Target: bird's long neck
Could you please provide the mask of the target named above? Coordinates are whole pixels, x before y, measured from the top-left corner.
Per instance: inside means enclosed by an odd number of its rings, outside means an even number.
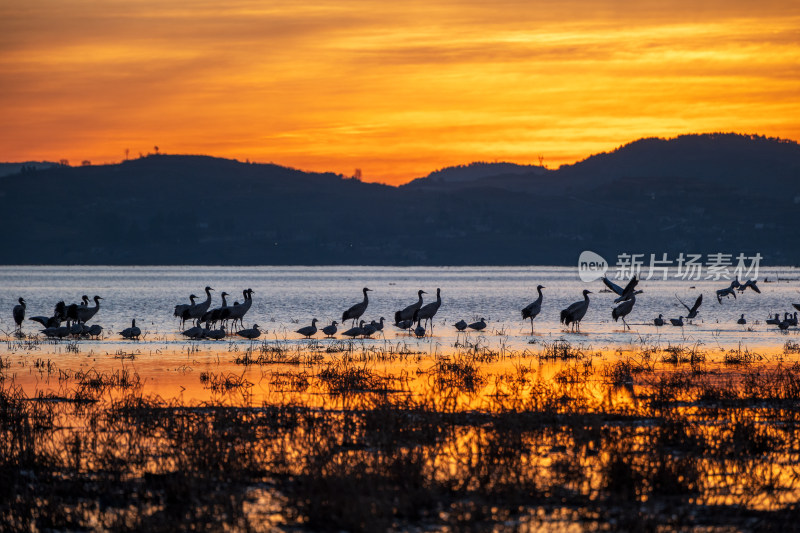
[[[423,300],[422,296],[422,292],[419,292],[418,295],[418,304],[421,304]]]
[[[437,288],[437,298],[436,302],[438,306],[439,305],[441,304],[441,297],[440,292]]]
[[[222,300],[222,307],[227,307],[226,296],[227,295],[223,293],[221,296]]]
[[[96,296],[94,299],[95,304],[94,308],[97,309],[101,308],[100,307],[100,298]]]
[[[543,294],[541,288],[537,288],[538,294],[537,303],[539,304],[542,302],[543,298]]]
[[[207,290],[205,291],[207,295],[206,302],[204,303],[209,304],[211,303],[211,292],[209,289],[205,289]]]
[[[363,293],[364,294],[363,303],[368,303],[368,291],[364,290]]]

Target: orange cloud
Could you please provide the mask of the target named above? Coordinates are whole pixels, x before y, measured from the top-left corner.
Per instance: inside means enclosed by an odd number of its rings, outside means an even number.
[[[634,2],[574,0],[566,3],[419,1],[390,3],[371,0],[304,3],[234,1],[221,7],[212,2],[133,2],[85,0],[75,3],[35,0],[24,5],[0,7],[0,108],[5,126],[0,133],[0,160],[61,159],[111,162],[158,146],[169,153],[202,153],[349,174],[358,166],[368,180],[400,183],[447,165],[487,159],[535,163],[541,154],[552,167],[646,136],[670,136],[689,132],[734,131],[800,139],[800,101],[800,7],[790,2],[761,2],[757,14],[747,2]]]

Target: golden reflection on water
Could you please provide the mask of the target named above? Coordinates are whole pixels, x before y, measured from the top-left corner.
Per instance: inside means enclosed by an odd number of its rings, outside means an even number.
[[[717,351],[683,347],[583,350],[567,345],[547,345],[520,352],[467,348],[435,353],[357,349],[331,352],[253,344],[251,350],[162,350],[104,354],[39,350],[34,353],[12,350],[2,356],[2,388],[19,387],[26,396],[70,400],[57,416],[58,426],[69,430],[52,434],[48,445],[53,454],[78,470],[94,471],[102,461],[122,462],[134,447],[142,456],[126,475],[180,471],[190,459],[174,452],[174,430],[183,435],[180,447],[201,440],[221,438],[203,410],[167,418],[162,429],[129,428],[137,418],[118,406],[133,399],[160,397],[168,409],[233,407],[257,409],[235,424],[244,434],[238,445],[259,456],[253,468],[281,470],[282,475],[302,477],[314,472],[324,479],[352,476],[361,471],[386,476],[400,465],[417,473],[417,482],[468,494],[503,494],[507,486],[546,498],[582,497],[581,506],[610,497],[643,505],[655,499],[676,498],[693,506],[732,506],[769,511],[784,509],[800,501],[800,415],[800,367],[797,354],[780,345],[755,354],[740,350]],[[91,432],[85,413],[107,405],[115,420],[102,431],[101,456],[75,450],[81,431]],[[280,422],[251,430],[245,428],[273,409]],[[256,514],[274,511],[275,499],[262,495],[263,506],[250,509]]]

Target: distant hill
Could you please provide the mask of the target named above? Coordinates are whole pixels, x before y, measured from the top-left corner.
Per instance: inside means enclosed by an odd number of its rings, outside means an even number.
[[[749,253],[761,252],[766,264],[800,264],[800,146],[794,142],[729,134],[681,136],[675,139],[643,139],[555,170],[501,163],[480,163],[444,169],[400,187],[366,183],[329,173],[309,173],[274,165],[252,164],[203,156],[156,155],[112,165],[77,167],[59,166],[0,178],[1,219],[8,243],[0,259],[2,264],[361,264],[410,265],[509,264],[574,264],[583,249],[595,250],[613,261],[618,253]]]
[[[58,163],[29,161],[30,162],[14,163],[0,163],[0,177],[17,174],[26,171],[46,169],[57,165]]]

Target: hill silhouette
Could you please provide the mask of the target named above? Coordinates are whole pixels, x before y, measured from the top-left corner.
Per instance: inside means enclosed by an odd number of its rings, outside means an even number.
[[[112,165],[76,167],[59,166],[5,176],[0,181],[1,217],[8,241],[2,264],[374,264],[378,265],[541,264],[574,264],[580,251],[591,248],[613,262],[618,253],[731,253],[761,253],[766,264],[800,264],[800,146],[795,142],[732,134],[686,135],[673,139],[643,139],[556,170],[508,164],[483,163],[445,169],[398,187],[367,183],[328,173],[310,173],[275,165],[246,163],[204,156],[155,155]]]

